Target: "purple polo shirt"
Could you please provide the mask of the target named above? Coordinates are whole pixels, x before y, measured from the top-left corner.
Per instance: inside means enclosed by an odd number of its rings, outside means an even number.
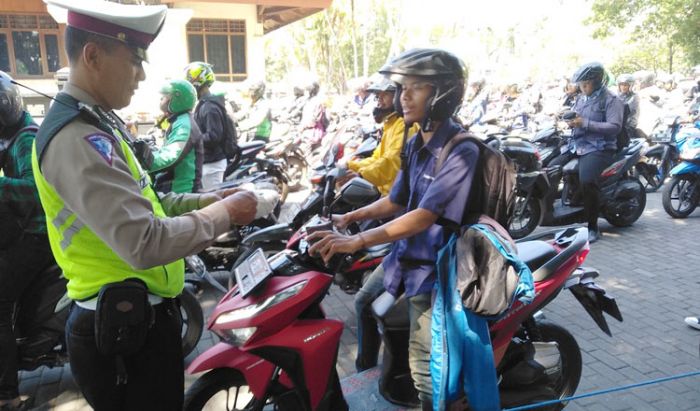
[[[465,210],[478,158],[478,147],[472,142],[463,142],[453,148],[439,172],[435,175],[435,165],[443,147],[452,136],[464,131],[461,126],[449,119],[441,125],[425,146],[420,131],[408,142],[408,165],[407,172],[400,171],[389,195],[391,202],[406,206],[405,213],[420,208],[433,212],[444,219],[460,224]],[[428,229],[409,238],[396,242],[391,252],[382,262],[385,272],[384,283],[385,289],[395,296],[399,295],[402,284],[407,297],[431,292],[435,279],[434,270],[438,252],[446,243],[448,236],[442,226],[435,224]]]

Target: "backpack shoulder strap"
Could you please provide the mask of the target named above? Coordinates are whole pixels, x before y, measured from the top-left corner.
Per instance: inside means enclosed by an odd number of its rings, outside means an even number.
[[[435,169],[435,175],[439,172],[443,165],[453,148],[462,142],[467,140],[471,140],[476,142],[478,147],[479,140],[472,134],[467,132],[463,132],[455,135],[448,141],[442,149],[438,158],[436,162]]]

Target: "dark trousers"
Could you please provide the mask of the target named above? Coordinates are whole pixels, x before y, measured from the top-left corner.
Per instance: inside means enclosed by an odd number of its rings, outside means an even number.
[[[355,364],[358,372],[377,366],[379,350],[381,343],[381,338],[377,327],[377,323],[371,311],[371,305],[374,300],[385,291],[383,285],[384,273],[383,266],[379,265],[369,277],[362,287],[355,296],[354,302],[357,319],[358,351]]]
[[[589,229],[597,229],[597,223],[600,206],[600,175],[607,167],[611,165],[614,159],[614,151],[595,151],[579,157],[579,180],[582,193],[584,209]]]
[[[47,236],[27,234],[19,241],[9,248],[0,250],[0,400],[12,399],[18,396],[18,381],[17,376],[18,358],[15,329],[13,323],[17,303],[21,301],[24,294],[40,276],[41,273],[54,263]],[[24,318],[23,313],[32,312],[31,309],[19,310],[17,324],[24,324],[32,318]]]
[[[128,380],[126,384],[117,385],[116,361],[114,357],[106,356],[99,353],[96,347],[94,332],[95,326],[95,312],[73,305],[66,325],[67,344],[72,374],[88,403],[97,411],[114,410],[160,410],[167,411],[183,409],[184,373],[181,336],[182,320],[177,300],[167,300],[162,303],[154,306],[155,316],[155,323],[149,331],[145,344],[139,352],[124,358]]]

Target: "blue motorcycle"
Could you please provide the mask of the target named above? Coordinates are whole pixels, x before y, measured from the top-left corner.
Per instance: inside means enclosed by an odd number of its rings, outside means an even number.
[[[669,173],[669,179],[664,187],[662,201],[665,210],[672,218],[685,218],[695,210],[700,200],[700,121],[695,123],[695,127],[683,128],[679,131],[676,140],[680,154],[681,163],[675,166]]]

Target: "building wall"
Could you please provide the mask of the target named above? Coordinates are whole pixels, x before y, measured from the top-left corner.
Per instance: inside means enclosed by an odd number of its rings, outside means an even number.
[[[259,77],[264,76],[265,68],[264,42],[263,39],[263,25],[258,23],[257,18],[257,9],[255,4],[230,4],[210,2],[179,2],[173,5],[177,8],[187,8],[193,11],[193,18],[232,19],[242,19],[246,21],[246,49],[247,71],[250,77]],[[185,57],[187,54],[186,47],[184,51]]]

